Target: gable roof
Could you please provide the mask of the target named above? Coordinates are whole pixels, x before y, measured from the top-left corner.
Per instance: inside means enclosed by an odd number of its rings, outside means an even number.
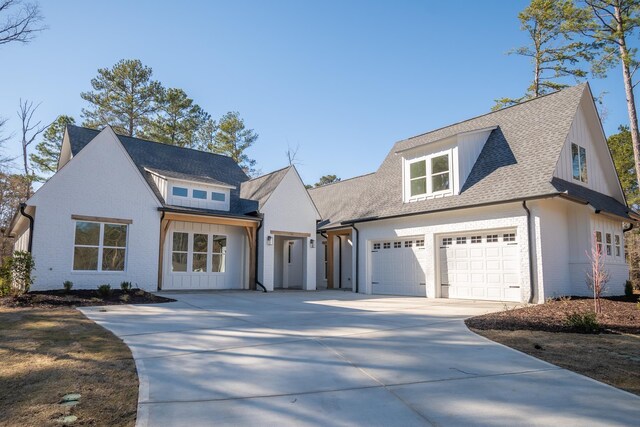
[[[258,205],[258,209],[262,208],[284,177],[293,166],[289,166],[244,182],[243,181],[240,191],[240,198],[257,201]]]
[[[236,187],[230,191],[230,211],[226,213],[243,214],[255,211],[256,202],[240,199],[240,184],[249,179],[243,171],[234,160],[226,156],[126,136],[117,135],[118,139],[140,171],[142,175],[163,205],[167,205],[150,175],[149,170],[165,176],[169,174],[174,178]],[[70,125],[66,127],[73,157],[84,148],[101,131]]]
[[[591,95],[589,87],[586,83],[563,90],[397,142],[393,147],[375,174],[362,178],[367,183],[356,190],[344,186],[344,196],[338,191],[334,197],[345,197],[346,200],[326,202],[319,199],[331,196],[315,189],[310,192],[321,209],[322,216],[329,212],[342,222],[354,222],[483,205],[563,193],[578,191],[572,186],[562,185],[563,191],[556,187],[561,185],[552,181],[557,162],[582,98]],[[403,198],[402,156],[401,152],[464,133],[494,127],[458,195],[404,203]],[[610,197],[601,195],[596,203],[604,210],[614,211],[627,218],[629,210],[625,205]],[[342,205],[347,213],[332,213],[332,203]],[[580,193],[593,199],[595,191]],[[329,223],[321,228],[335,225],[337,221],[331,218]]]
[[[366,190],[370,184],[371,180],[375,178],[375,173],[371,173],[310,189],[308,191],[320,214],[322,219],[318,226],[322,229],[328,229],[342,226],[341,222],[355,218],[360,208],[355,202]]]

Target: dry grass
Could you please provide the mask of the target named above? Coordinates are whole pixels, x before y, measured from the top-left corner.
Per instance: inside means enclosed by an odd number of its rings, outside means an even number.
[[[138,381],[134,362],[127,346],[111,333],[89,320],[80,312],[71,308],[48,309],[36,308],[16,308],[0,307],[0,415],[0,425],[13,426],[59,426],[57,419],[62,416],[71,414],[79,417],[73,425],[117,426],[131,426],[135,425],[138,391]],[[78,405],[72,408],[60,406],[61,397],[68,393],[80,393],[82,396]]]
[[[627,334],[600,334],[596,335],[525,330],[471,330],[490,339],[556,365],[590,377],[618,388],[640,395],[640,336]]]

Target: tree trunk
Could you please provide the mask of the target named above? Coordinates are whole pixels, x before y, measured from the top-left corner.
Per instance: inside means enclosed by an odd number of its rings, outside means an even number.
[[[640,184],[640,135],[638,127],[638,121],[634,95],[633,90],[633,84],[629,64],[629,53],[626,44],[626,39],[624,31],[622,14],[619,7],[615,5],[614,10],[618,33],[618,42],[621,60],[629,120],[630,132],[631,133],[635,167],[637,180]]]

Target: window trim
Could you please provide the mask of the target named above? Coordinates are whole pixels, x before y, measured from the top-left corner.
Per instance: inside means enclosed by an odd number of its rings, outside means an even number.
[[[226,193],[221,192],[217,191],[211,191],[211,200],[212,202],[221,203],[225,203],[226,201]],[[219,200],[215,198],[215,195],[219,195],[223,197]]]
[[[606,250],[605,252],[607,256],[613,256],[613,241],[612,234],[610,233],[605,233],[605,244]]]
[[[614,234],[614,238],[615,254],[616,257],[620,257],[622,256],[621,243],[621,238],[619,234]]]
[[[208,191],[200,189],[195,188],[193,189],[192,190],[192,198],[195,200],[207,200],[208,192]],[[203,196],[204,197],[200,197],[196,196],[196,192],[197,192]]]
[[[172,185],[171,190],[171,196],[174,197],[189,198],[189,190],[187,187],[183,187]],[[187,193],[185,195],[177,194],[174,192],[177,190],[183,190]]]
[[[405,160],[405,175],[404,179],[405,197],[405,201],[410,201],[419,200],[424,198],[433,196],[453,194],[454,188],[453,147],[443,150],[419,157]],[[449,173],[449,188],[445,190],[433,191],[432,177],[436,175],[440,175]],[[448,170],[445,172],[439,172],[434,175],[432,172],[432,159],[443,156],[447,155],[448,165]],[[426,179],[426,186],[425,184],[426,193],[411,195],[411,182],[417,179]],[[411,178],[411,164],[425,161],[425,176],[421,177]]]
[[[71,273],[88,274],[122,274],[127,272],[128,268],[129,238],[130,232],[129,225],[132,223],[118,222],[104,222],[79,219],[73,219],[73,225],[74,231],[72,244]],[[126,229],[126,239],[124,247],[106,246],[107,249],[125,249],[124,266],[123,270],[104,270],[102,269],[104,245],[104,225],[109,225],[124,226]],[[75,241],[77,230],[77,222],[95,223],[100,225],[99,238],[98,246],[92,245],[76,245]],[[75,270],[75,247],[98,248],[97,270]]]
[[[588,157],[586,148],[572,141],[571,146],[571,154],[570,158],[571,162],[571,173],[573,181],[575,181],[585,185],[588,184]],[[574,145],[577,150],[579,175],[576,179],[574,168]],[[584,152],[584,157],[585,165],[584,169],[585,173],[584,180],[582,174],[582,152]]]
[[[229,237],[227,234],[223,234],[211,232],[199,232],[180,230],[171,230],[171,239],[167,239],[169,245],[167,266],[169,274],[184,275],[194,275],[198,276],[205,275],[221,275],[226,273],[226,265],[227,253],[226,249],[223,253],[213,252],[214,244],[214,236],[224,238],[227,243],[225,248],[228,248]],[[204,252],[194,252],[193,250],[194,234],[201,234],[207,236],[207,272],[199,272],[193,271],[193,254],[196,253],[201,254]],[[172,256],[174,252],[177,253],[187,253],[187,271],[172,271]],[[182,233],[187,234],[187,251],[173,251],[173,235],[176,233]],[[224,271],[220,272],[215,272],[211,271],[213,267],[213,255],[222,255],[224,258]]]

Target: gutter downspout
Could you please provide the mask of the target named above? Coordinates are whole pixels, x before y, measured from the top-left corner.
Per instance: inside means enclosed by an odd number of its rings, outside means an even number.
[[[258,264],[259,258],[258,254],[259,246],[258,244],[259,240],[259,232],[263,225],[263,223],[264,217],[262,216],[259,226],[256,229],[256,236],[255,240],[256,250],[255,271],[255,279],[256,285],[262,288],[264,293],[267,293],[266,287],[258,280],[258,273],[259,269]]]
[[[532,245],[531,218],[531,210],[527,207],[526,200],[523,200],[522,206],[526,212],[527,220],[527,233],[528,243],[529,265],[530,294],[528,303],[533,303],[535,291],[534,276],[534,269]]]
[[[359,231],[354,223],[351,224],[352,228],[356,231],[355,246],[356,244],[356,256],[355,265],[356,269],[355,274],[355,292],[359,294]]]
[[[29,220],[29,232],[28,251],[31,255],[32,251],[33,234],[34,226],[34,218],[30,215],[25,212],[26,207],[27,207],[26,203],[21,203],[20,206],[20,213]]]
[[[634,224],[633,223],[629,223],[629,224],[628,228],[623,228],[623,233],[625,233],[632,230],[634,228]]]

